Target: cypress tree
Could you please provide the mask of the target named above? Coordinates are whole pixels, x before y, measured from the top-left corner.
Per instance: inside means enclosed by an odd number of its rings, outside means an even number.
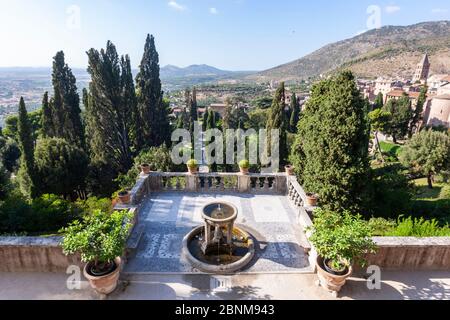
[[[54,136],[53,129],[53,118],[48,97],[48,92],[45,92],[43,99],[42,105],[42,109],[41,126],[42,136],[45,138]]]
[[[160,77],[159,55],[156,50],[154,38],[153,36],[148,35],[146,41],[143,57],[139,68],[139,72],[136,78],[136,86],[138,93],[138,107],[140,118],[140,128],[139,132],[144,136],[137,141],[142,141],[143,145],[139,149],[155,146],[159,146],[164,143],[168,143],[170,139],[170,122],[168,117],[169,113],[168,109],[163,102],[163,95]]]
[[[84,130],[81,119],[80,99],[77,91],[76,80],[70,68],[65,62],[64,52],[59,51],[54,58],[53,65],[52,81],[54,90],[54,97],[51,105],[52,123],[52,130],[45,129],[45,131],[51,133],[51,136],[61,138],[80,147],[84,148],[85,141],[84,136]]]
[[[108,164],[112,167],[116,174],[128,172],[132,164],[131,144],[129,137],[131,129],[132,111],[127,104],[130,100],[131,88],[124,88],[125,79],[129,79],[129,58],[119,59],[115,46],[108,40],[106,51],[103,48],[100,52],[94,49],[88,51],[89,64],[88,71],[91,75],[90,92],[91,97],[89,101],[87,111],[89,132],[91,136],[90,139],[91,157],[94,162],[104,163]]]
[[[292,133],[296,133],[297,131],[297,125],[299,120],[300,114],[300,105],[295,93],[294,92],[291,98],[291,114],[289,126],[290,128],[290,132]]]
[[[384,104],[384,100],[383,93],[381,92],[379,92],[375,100],[373,108],[374,108],[374,110],[383,108]]]
[[[418,98],[416,106],[413,112],[413,116],[408,134],[409,138],[411,138],[413,134],[417,131],[418,131],[420,125],[420,121],[422,120],[424,108],[426,102],[428,89],[426,85],[421,90],[420,94]]]
[[[283,166],[287,163],[288,154],[287,143],[287,129],[288,125],[286,117],[285,108],[285,85],[283,81],[277,90],[269,113],[267,125],[268,134],[270,135],[270,130],[276,129],[280,129],[279,149],[280,165]],[[271,142],[269,145],[269,150],[271,150]]]
[[[321,207],[333,210],[341,211],[349,210],[359,214],[366,202],[366,191],[369,168],[368,156],[370,131],[367,114],[368,106],[358,90],[354,77],[351,72],[343,72],[334,77],[320,82],[313,86],[311,96],[306,104],[299,122],[297,135],[292,151],[291,159],[297,170],[299,181],[305,188],[307,192],[313,192],[319,194]]]
[[[36,194],[36,189],[34,173],[35,172],[34,157],[34,143],[33,139],[32,126],[30,122],[23,97],[21,97],[19,106],[18,125],[18,140],[21,153],[20,168],[19,167],[18,177],[21,190],[23,194],[31,198],[34,198]]]

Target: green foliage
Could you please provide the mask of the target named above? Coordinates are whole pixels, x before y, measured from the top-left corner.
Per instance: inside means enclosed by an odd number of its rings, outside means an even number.
[[[132,164],[132,157],[131,148],[133,144],[130,139],[135,125],[134,121],[135,106],[130,104],[133,100],[134,90],[133,85],[129,83],[132,78],[130,62],[127,56],[119,58],[114,44],[108,41],[106,50],[99,51],[92,49],[88,51],[89,65],[88,70],[92,79],[90,86],[89,98],[83,98],[89,102],[86,110],[89,139],[89,145],[92,163],[107,163],[115,176],[128,171]]]
[[[390,122],[392,118],[392,114],[390,112],[384,111],[381,109],[375,109],[375,110],[369,113],[369,118],[371,126],[373,131],[377,132],[381,132],[383,133],[387,131]]]
[[[198,162],[194,159],[190,159],[187,163],[187,165],[186,163],[187,167],[192,168],[197,168],[198,166]]]
[[[36,194],[36,179],[35,175],[34,152],[34,142],[31,123],[26,109],[25,103],[23,98],[21,97],[19,107],[18,130],[18,139],[21,155],[20,168],[18,174],[18,179],[22,193],[27,196],[33,198]]]
[[[96,210],[91,214],[84,217],[82,221],[76,220],[68,227],[62,230],[64,234],[64,238],[62,243],[63,251],[66,255],[80,253],[83,262],[95,262],[95,265],[113,262],[116,257],[120,257],[124,252],[127,238],[132,225],[130,222],[133,217],[131,212],[125,211],[116,211],[112,213],[104,212],[100,210]]]
[[[271,106],[273,102],[273,98],[268,96],[266,97],[261,97],[256,99],[252,101],[252,105],[258,108],[259,109],[269,109]]]
[[[249,169],[250,167],[250,162],[247,160],[243,160],[239,162],[239,167],[245,169]]]
[[[2,162],[6,170],[10,172],[14,172],[16,169],[18,165],[18,161],[21,155],[19,147],[16,142],[12,139],[8,138],[10,139],[4,140],[3,146],[0,149],[0,162]],[[4,139],[3,137],[0,139]]]
[[[382,218],[372,218],[368,221],[368,225],[371,230],[372,237],[373,236],[384,236],[389,232],[396,228],[397,225],[395,221]]]
[[[312,233],[310,240],[316,249],[318,253],[322,258],[331,260],[336,264],[342,263],[353,264],[364,264],[364,257],[366,254],[374,251],[375,246],[371,238],[371,230],[366,221],[362,220],[359,216],[355,216],[345,210],[342,214],[327,210],[317,209],[314,213],[314,225],[310,230]]]
[[[335,77],[319,82],[313,86],[311,96],[306,104],[299,121],[297,137],[292,150],[290,161],[295,167],[300,182],[308,192],[319,194],[322,207],[338,211],[348,210],[359,213],[366,200],[366,193],[369,168],[368,154],[369,144],[369,125],[367,115],[368,106],[366,102],[361,96],[351,73],[345,72]]]
[[[249,118],[246,127],[251,128],[252,128],[258,131],[260,129],[265,129],[267,124],[268,118],[269,109],[262,110],[260,109],[256,109],[251,111],[248,113]]]
[[[291,98],[291,107],[290,105],[291,111],[291,115],[289,124],[289,128],[291,133],[295,133],[297,132],[297,128],[298,122],[300,118],[300,105],[299,101],[296,96],[294,92]]]
[[[66,226],[72,221],[82,215],[83,211],[75,205],[55,195],[44,195],[31,201],[25,200],[22,195],[16,192],[12,192],[6,200],[0,204],[0,234],[20,234],[18,233],[33,235],[55,233],[61,228]]]
[[[139,123],[139,133],[143,136],[138,140],[143,143],[138,150],[139,151],[149,147],[157,146],[170,142],[170,124],[168,116],[169,113],[167,104],[163,103],[163,95],[160,77],[159,55],[156,49],[154,35],[148,35],[146,41],[144,52],[136,79],[136,84],[138,104],[138,111],[140,116]]]
[[[7,196],[9,192],[11,187],[10,182],[10,176],[9,172],[5,169],[1,161],[0,163],[0,201],[5,199]]]
[[[19,115],[13,115],[6,118],[5,122],[6,126],[2,131],[4,136],[11,139],[15,141],[19,141],[18,133],[18,129]],[[35,111],[27,113],[28,118],[31,125],[32,136],[35,141],[38,137],[41,128],[41,122],[42,110],[39,109]]]
[[[414,173],[419,173],[429,177],[429,183],[431,188],[431,176],[446,171],[450,171],[450,136],[444,133],[429,131],[425,130],[415,135],[406,143],[400,156],[401,163],[409,168]]]
[[[381,91],[377,96],[375,100],[373,108],[374,108],[374,110],[380,109],[383,108],[384,103],[384,99],[383,94]]]
[[[35,164],[38,190],[40,194],[49,193],[66,196],[65,197],[71,196],[77,198],[77,191],[84,190],[85,179],[87,174],[88,159],[84,151],[76,145],[59,138],[52,138],[50,139],[42,139],[38,141],[35,153]]]
[[[286,117],[285,108],[285,102],[286,98],[285,93],[285,86],[284,82],[282,82],[276,92],[272,105],[268,114],[268,119],[266,128],[270,135],[270,130],[280,129],[279,148],[279,152],[280,166],[283,167],[287,164],[287,159],[289,155],[287,147],[287,133],[289,122]],[[273,146],[271,146],[272,142],[270,140],[270,153]]]
[[[410,139],[411,138],[415,130],[417,130],[419,125],[420,120],[422,119],[427,96],[428,87],[424,85],[421,89],[416,106],[413,112],[413,116],[412,120],[410,124],[410,129],[408,134]]]
[[[385,232],[384,236],[403,237],[446,237],[450,236],[450,229],[449,225],[444,226],[440,228],[438,221],[434,220],[426,220],[423,218],[415,218],[409,217],[407,218],[399,218],[396,227],[392,229]]]
[[[42,131],[44,136],[61,138],[84,149],[84,130],[81,119],[80,99],[76,84],[76,79],[68,65],[66,63],[64,53],[61,51],[55,55],[53,62],[52,82],[54,91],[52,100],[48,102],[48,96],[44,96],[43,107]]]
[[[135,184],[138,176],[140,172],[140,166],[143,164],[149,164],[154,171],[165,172],[172,172],[177,170],[184,171],[186,167],[175,166],[172,161],[170,151],[165,145],[158,147],[151,147],[150,149],[142,151],[139,155],[135,157],[133,167],[129,170],[127,174],[122,175],[121,174],[117,180],[121,188],[132,188]]]
[[[369,201],[367,202],[363,211],[366,216],[384,217],[395,218],[399,215],[405,212],[410,212],[412,205],[412,199],[414,191],[413,186],[404,172],[404,170],[399,164],[392,164],[371,170],[370,183],[368,183],[370,192]]]
[[[409,97],[405,94],[404,96],[397,100],[393,99],[389,100],[383,108],[384,112],[389,112],[392,116],[390,121],[385,132],[391,136],[396,144],[398,139],[404,138],[408,133],[410,128],[410,124],[413,119],[414,115]]]

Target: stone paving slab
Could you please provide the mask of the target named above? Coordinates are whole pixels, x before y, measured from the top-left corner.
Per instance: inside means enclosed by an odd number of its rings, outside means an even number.
[[[263,195],[231,194],[227,195],[188,193],[159,193],[146,200],[140,213],[139,224],[134,231],[142,233],[137,248],[130,258],[125,268],[124,273],[178,273],[187,274],[200,272],[192,267],[181,254],[181,247],[184,236],[197,226],[202,225],[201,213],[202,207],[211,202],[220,200],[234,204],[239,209],[237,224],[245,230],[253,235],[256,240],[257,254],[249,267],[241,273],[306,273],[310,272],[308,260],[303,245],[306,241],[300,227],[296,224],[296,215],[285,196]]]

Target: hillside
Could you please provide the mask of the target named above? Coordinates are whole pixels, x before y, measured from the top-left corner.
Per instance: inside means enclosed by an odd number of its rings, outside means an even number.
[[[388,26],[378,29],[371,30],[356,37],[328,45],[300,59],[247,77],[248,80],[261,81],[279,80],[290,81],[297,81],[331,73],[343,68],[353,70],[359,77],[370,78],[375,78],[379,76],[391,76],[412,77],[415,67],[425,52],[429,53],[432,66],[432,73],[450,73],[450,21],[441,21],[439,22],[427,22],[409,26]]]

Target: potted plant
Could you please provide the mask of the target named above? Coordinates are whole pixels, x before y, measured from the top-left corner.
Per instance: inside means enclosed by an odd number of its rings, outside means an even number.
[[[131,226],[132,213],[128,211],[116,211],[112,213],[108,213],[101,210],[97,210],[85,216],[82,221],[75,221],[68,227],[62,230],[64,234],[62,245],[64,254],[69,255],[80,253],[82,261],[86,263],[84,270],[84,276],[89,280],[91,287],[101,294],[110,294],[116,289],[119,277],[121,266],[121,257],[124,251]]]
[[[316,207],[318,203],[318,198],[319,198],[317,194],[313,193],[306,193],[306,206],[312,207]]]
[[[240,173],[244,175],[248,175],[249,174],[250,162],[247,160],[245,159],[239,162]]]
[[[365,262],[364,258],[366,254],[375,252],[375,245],[371,237],[371,229],[367,222],[363,220],[358,216],[353,215],[348,212],[341,214],[326,210],[317,209],[314,214],[314,225],[307,230],[313,233],[310,239],[318,254],[316,263],[319,280],[318,284],[322,286],[336,295],[346,283],[347,278],[351,276],[352,272],[352,267],[357,264],[363,266]]]
[[[294,168],[295,170],[294,166],[290,165],[286,165],[285,168],[286,174],[289,176],[293,176],[294,174]]]
[[[198,171],[198,162],[194,159],[192,159],[187,162],[188,173],[189,172],[191,174],[196,174]]]
[[[118,196],[121,203],[127,205],[125,204],[129,204],[131,200],[131,193],[127,190],[121,190],[120,192],[119,190]]]
[[[148,175],[152,170],[152,168],[150,164],[145,163],[140,166],[141,172],[141,174],[146,175]]]

